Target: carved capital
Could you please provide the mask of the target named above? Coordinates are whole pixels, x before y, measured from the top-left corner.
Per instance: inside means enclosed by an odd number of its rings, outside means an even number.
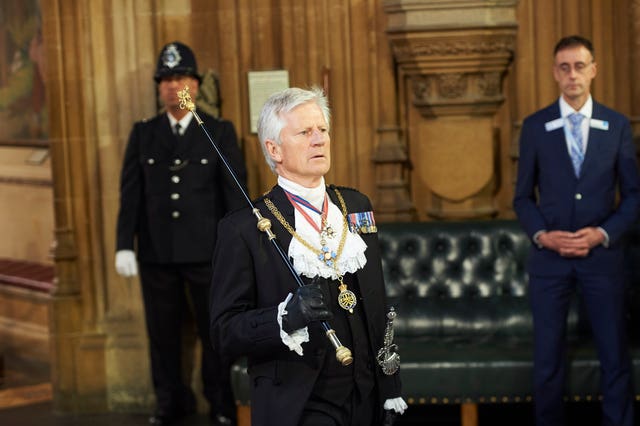
[[[515,12],[517,0],[454,0],[445,2],[434,0],[387,0],[384,6],[389,17],[388,32],[393,54],[400,73],[408,79],[412,89],[412,103],[426,117],[445,115],[493,115],[503,101],[502,80],[512,60],[516,45],[516,34],[517,30]]]
[[[452,62],[455,67],[465,68],[483,66],[493,67],[502,65],[509,62],[515,49],[515,43],[516,33],[515,28],[510,29],[482,30],[461,30],[428,32],[395,34],[390,35],[394,57],[400,66],[410,68],[414,65],[421,67],[430,66]]]
[[[465,114],[478,115],[493,115],[504,99],[501,89],[502,73],[495,71],[464,73],[457,72],[427,75],[418,75],[411,78],[412,88],[412,104],[419,109],[422,115],[429,118],[446,115],[461,115]]]
[[[440,32],[420,35],[415,37],[392,37],[392,44],[397,63],[401,73],[408,77],[412,86],[413,103],[425,117],[454,114],[493,115],[504,99],[502,92],[502,80],[511,62],[515,46],[515,31],[502,29],[494,31],[458,31],[454,34]]]

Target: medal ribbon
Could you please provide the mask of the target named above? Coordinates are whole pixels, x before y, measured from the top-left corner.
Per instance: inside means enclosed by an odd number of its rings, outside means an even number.
[[[322,249],[319,251],[302,238],[285,219],[269,198],[265,197],[264,201],[268,208],[286,230],[304,246],[312,252],[317,254],[319,260],[335,270],[339,284],[338,288],[340,292],[338,296],[338,303],[340,307],[353,314],[353,309],[357,304],[357,299],[354,293],[348,289],[342,275],[337,268],[337,260],[340,256],[344,247],[348,230],[347,213],[346,205],[339,191],[335,189],[336,194],[341,204],[343,215],[343,224],[342,235],[337,252],[333,252],[328,248],[323,240],[323,232],[303,209],[302,205],[321,215],[322,227],[326,226],[326,220],[328,209],[328,197],[326,191],[323,203],[323,211],[321,212],[301,197],[292,194],[285,190],[285,193],[292,204],[320,234]]]
[[[285,190],[285,194],[291,203],[294,207],[307,221],[318,233],[322,232],[321,226],[323,226],[326,221],[328,210],[327,195],[325,191],[323,205],[323,210],[321,211],[314,207],[313,205],[303,198],[297,195],[291,193]],[[305,207],[313,211],[321,216],[321,225],[319,227],[310,216],[302,207]]]

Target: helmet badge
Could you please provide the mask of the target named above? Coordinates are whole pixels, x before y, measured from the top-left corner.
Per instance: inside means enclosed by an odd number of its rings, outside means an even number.
[[[165,66],[169,68],[173,68],[181,63],[182,58],[178,49],[176,45],[172,43],[172,44],[167,45],[162,55],[162,61]]]

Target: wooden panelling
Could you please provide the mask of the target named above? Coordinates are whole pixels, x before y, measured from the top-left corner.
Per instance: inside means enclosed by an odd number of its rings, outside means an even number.
[[[53,199],[51,168],[51,164],[47,149],[24,146],[0,146],[0,207],[0,236],[0,257],[34,261],[39,262],[51,262],[50,255],[50,249],[53,238],[54,221],[52,209]]]
[[[406,71],[399,70],[391,51],[385,0],[97,0],[41,0],[44,38],[48,65],[46,79],[49,118],[55,242],[54,253],[58,286],[51,303],[51,329],[54,406],[62,412],[114,407],[147,408],[152,401],[138,281],[119,278],[113,268],[120,165],[132,122],[157,113],[155,85],[152,79],[160,47],[167,42],[179,39],[194,48],[201,72],[210,68],[219,74],[223,116],[235,124],[249,171],[249,192],[256,197],[276,182],[266,166],[255,135],[250,132],[247,72],[286,68],[294,86],[326,85],[333,110],[332,131],[333,165],[326,181],[358,188],[370,196],[388,220],[412,220],[414,208],[420,220],[426,220],[430,201],[421,199],[429,185],[429,170],[421,170],[434,153],[429,147],[449,142],[431,127],[428,142],[423,140],[424,118],[414,104]],[[469,3],[516,4],[515,48],[500,89],[504,97],[496,112],[477,123],[484,130],[482,143],[493,148],[491,174],[469,208],[494,207],[498,216],[510,216],[516,153],[517,124],[527,115],[555,100],[559,95],[551,74],[553,46],[560,36],[576,32],[592,38],[596,46],[599,74],[594,83],[595,98],[627,114],[640,115],[640,88],[635,77],[640,71],[640,6],[637,0],[525,0],[505,1]],[[458,147],[466,147],[475,134],[467,128]],[[456,168],[459,159],[452,155],[442,167]],[[131,363],[137,366],[136,374],[128,374]],[[446,174],[437,176],[446,184]]]

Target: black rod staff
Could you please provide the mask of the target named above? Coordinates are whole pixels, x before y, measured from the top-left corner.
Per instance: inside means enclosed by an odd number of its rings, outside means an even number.
[[[271,221],[261,215],[259,209],[255,207],[250,198],[240,183],[235,172],[215,143],[212,137],[199,116],[196,111],[195,105],[189,93],[189,89],[186,85],[184,89],[178,92],[178,96],[180,101],[179,105],[181,109],[188,109],[194,116],[198,124],[205,134],[241,192],[245,198],[257,220],[257,228],[262,232],[266,233],[273,246],[293,276],[296,282],[301,288],[304,284],[276,239],[276,235],[271,231]],[[336,353],[336,358],[342,365],[346,366],[350,365],[353,361],[352,353],[348,348],[342,345],[335,332],[326,321],[321,321],[321,325],[325,331],[326,335],[335,349]]]

